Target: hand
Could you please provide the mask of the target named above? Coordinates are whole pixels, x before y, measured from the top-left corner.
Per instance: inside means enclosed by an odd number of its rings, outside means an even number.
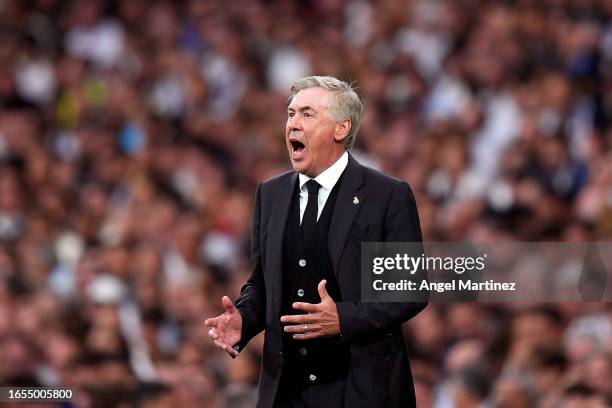
[[[210,318],[205,320],[204,324],[212,329],[207,333],[216,346],[223,349],[233,357],[238,356],[239,352],[232,347],[241,340],[242,321],[242,317],[229,297],[223,295],[222,300],[222,304],[226,312],[215,318]]]
[[[327,292],[325,286],[327,281],[323,280],[318,284],[318,290],[321,302],[317,304],[313,304],[301,302],[297,302],[292,305],[294,309],[308,312],[308,314],[281,316],[281,323],[293,323],[295,324],[285,326],[284,331],[290,333],[294,333],[293,338],[297,340],[307,340],[324,337],[332,337],[340,334],[340,324],[336,304]]]

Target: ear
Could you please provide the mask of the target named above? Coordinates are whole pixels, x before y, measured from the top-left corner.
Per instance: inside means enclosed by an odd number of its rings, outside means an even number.
[[[337,142],[342,142],[348,135],[349,134],[352,127],[351,121],[348,119],[346,119],[341,122],[340,122],[335,125],[334,136],[334,140]]]

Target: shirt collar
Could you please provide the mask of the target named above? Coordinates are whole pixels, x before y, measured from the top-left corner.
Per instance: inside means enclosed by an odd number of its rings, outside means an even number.
[[[324,188],[328,190],[332,190],[335,185],[346,167],[348,163],[348,152],[344,152],[342,156],[332,165],[316,177],[313,179],[316,181]],[[300,189],[304,188],[305,183],[312,179],[312,178],[300,173],[299,178]]]

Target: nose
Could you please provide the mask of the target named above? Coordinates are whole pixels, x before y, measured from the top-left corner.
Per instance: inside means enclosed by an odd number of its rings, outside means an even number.
[[[288,130],[301,130],[301,121],[298,116],[300,115],[296,114],[288,117],[287,122],[287,126]]]

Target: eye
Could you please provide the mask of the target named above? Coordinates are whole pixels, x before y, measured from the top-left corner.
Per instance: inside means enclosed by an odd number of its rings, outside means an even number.
[[[290,111],[289,113],[288,111],[288,116],[291,117],[292,117],[296,114],[292,111]]]
[[[310,113],[306,112],[304,113],[304,117],[308,117],[307,118],[314,116]]]

